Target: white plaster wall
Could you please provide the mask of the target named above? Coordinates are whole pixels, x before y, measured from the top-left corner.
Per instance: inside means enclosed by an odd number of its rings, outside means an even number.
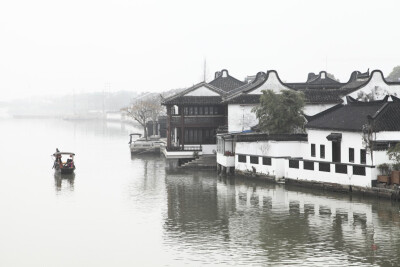
[[[400,96],[400,85],[390,85],[386,84],[382,75],[380,72],[373,72],[372,75],[371,80],[365,85],[359,89],[349,94],[353,98],[357,99],[358,96],[360,92],[363,92],[364,94],[368,94],[372,93],[377,100],[381,99],[388,95]]]
[[[251,127],[254,126],[258,124],[258,119],[256,118],[256,114],[251,110],[257,105],[247,105],[233,104],[229,104],[228,107],[228,132],[241,132],[244,130],[250,130]]]
[[[278,178],[285,176],[285,158],[275,158],[278,157],[300,157],[303,153],[304,148],[307,144],[306,142],[294,141],[261,141],[257,142],[236,142],[236,153],[240,154],[247,155],[247,162],[243,163],[238,161],[238,155],[235,156],[235,169],[242,171],[248,171],[253,172],[253,166],[256,172],[267,175],[274,176]],[[267,156],[272,157],[271,161],[271,165],[263,165],[262,156]],[[251,164],[249,155],[255,156],[259,156],[259,164]]]
[[[278,93],[282,90],[291,90],[291,89],[281,83],[280,82],[275,72],[270,72],[268,76],[268,79],[258,88],[253,91],[249,92],[249,94],[262,94],[262,91],[265,90],[271,90],[276,93]]]
[[[216,150],[217,149],[216,144],[209,144],[205,145],[202,145],[202,153],[203,155],[207,155],[214,154],[214,153]]]
[[[262,157],[259,157],[259,162],[258,164],[254,164],[250,163],[250,156],[246,156],[247,160],[247,162],[246,163],[238,162],[238,156],[235,156],[235,169],[238,170],[246,172],[246,171],[251,172],[253,172],[253,166],[255,169],[256,173],[262,174],[270,176],[275,176],[276,178],[280,178],[284,176],[285,170],[284,171],[285,163],[285,159],[283,158],[272,158],[271,161],[271,165],[263,165]]]
[[[299,162],[299,169],[289,168],[289,160],[285,160],[285,177],[292,179],[308,181],[312,181],[328,183],[333,183],[345,185],[350,185],[364,187],[371,187],[372,185],[371,181],[376,179],[376,168],[366,168],[366,176],[358,175],[353,175],[351,166],[348,166],[348,174],[335,173],[335,164],[330,164],[330,172],[325,172],[319,171],[318,163],[314,163],[314,170],[304,170],[303,168],[304,162],[302,161]]]
[[[400,141],[400,132],[396,131],[387,131],[383,132],[378,132],[376,135],[376,140],[379,141],[379,140],[384,141]],[[374,151],[374,165],[379,165],[383,163],[394,163],[389,158],[387,154],[387,150],[383,151]]]
[[[204,86],[202,86],[184,95],[187,96],[219,96],[219,94],[215,92]]]
[[[336,104],[306,104],[304,108],[304,114],[309,115],[307,116],[312,116],[330,108],[334,106]]]
[[[219,153],[217,153],[217,163],[225,167],[234,167],[235,165],[235,156],[224,156],[223,154]]]
[[[348,132],[329,130],[320,130],[308,129],[308,147],[304,151],[303,157],[306,159],[312,160],[327,161],[332,162],[332,142],[327,140],[326,136],[333,132],[342,133],[341,150],[341,163],[349,163],[349,148],[354,148],[354,164],[361,164],[360,159],[360,150],[365,148],[362,141],[362,136],[360,132]],[[325,159],[320,158],[320,145],[325,145]],[[311,157],[311,144],[316,144],[316,157]],[[371,158],[367,150],[366,165],[372,165]]]
[[[274,157],[302,157],[304,153],[303,152],[304,148],[307,143],[299,141],[259,141],[257,142],[236,142],[236,148],[235,153],[249,155],[254,155]]]
[[[400,141],[400,132],[398,131],[384,131],[376,133],[376,139],[377,141],[380,140],[386,141],[391,140],[391,141],[398,140]]]
[[[374,162],[375,166],[377,166],[384,163],[390,164],[395,162],[390,161],[388,156],[387,154],[387,150],[383,151],[374,151]]]

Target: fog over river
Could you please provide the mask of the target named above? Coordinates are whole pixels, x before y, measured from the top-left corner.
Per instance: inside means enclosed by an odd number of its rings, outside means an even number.
[[[160,156],[131,157],[128,145],[129,133],[139,131],[130,126],[99,121],[73,121],[34,119],[0,119],[0,171],[0,266],[157,266],[252,265],[257,266],[274,265],[349,266],[400,266],[400,225],[399,204],[385,200],[350,196],[268,183],[236,177],[227,179],[216,175],[213,171],[201,172],[176,170],[173,163]],[[77,168],[74,176],[61,176],[54,173],[51,156],[56,148],[76,153],[75,161]]]

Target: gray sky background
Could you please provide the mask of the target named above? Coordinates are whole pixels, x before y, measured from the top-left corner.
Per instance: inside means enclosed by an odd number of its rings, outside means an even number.
[[[276,68],[282,80],[289,82],[305,81],[308,72],[316,72],[326,69],[342,81],[347,81],[352,70],[381,69],[387,76],[393,67],[400,64],[400,30],[399,23],[400,1],[258,1],[207,1],[126,1],[122,0],[104,1],[74,0],[65,1],[43,0],[15,0],[0,2],[0,89],[4,100],[25,96],[72,94],[73,89],[77,92],[102,91],[108,81],[112,91],[122,90],[145,91],[161,91],[169,89],[187,87],[202,80],[204,58],[207,59],[208,79],[212,78],[215,71],[225,68],[234,76],[240,79],[260,71]]]

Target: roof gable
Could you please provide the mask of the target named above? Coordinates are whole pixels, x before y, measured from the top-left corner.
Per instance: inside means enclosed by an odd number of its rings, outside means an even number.
[[[218,72],[215,73],[215,76],[214,80],[210,81],[209,84],[218,88],[226,92],[228,92],[239,87],[244,85],[245,83],[229,75],[229,74],[228,70],[224,69],[222,71]]]
[[[276,93],[280,93],[283,90],[288,90],[292,89],[283,84],[279,77],[277,72],[275,70],[271,70],[269,71],[268,71],[265,77],[261,83],[257,86],[253,88],[250,88],[244,91],[245,93],[252,94],[256,94],[261,95],[263,90],[271,90]]]
[[[341,83],[329,77],[328,78],[328,73],[325,71],[321,71],[318,75],[313,73],[309,73],[307,79],[307,81],[302,83],[285,83],[285,85],[297,90],[323,90],[334,89],[338,89],[345,85],[344,83]]]
[[[373,99],[383,99],[387,95],[400,96],[400,82],[387,82],[384,77],[382,72],[379,70],[375,70],[371,72],[368,80],[360,83],[358,86],[354,86],[349,93],[350,96],[356,99],[361,100],[365,98],[369,95],[369,97],[373,97]]]
[[[212,90],[208,87],[204,85],[201,86],[184,94],[184,96],[220,96],[221,94],[216,92],[215,90]]]
[[[162,103],[163,105],[180,103],[183,97],[185,98],[185,103],[188,103],[189,99],[193,99],[195,97],[201,97],[205,98],[210,97],[217,97],[221,102],[221,97],[225,92],[220,89],[208,84],[204,82],[195,85],[181,92],[170,97],[165,99]]]

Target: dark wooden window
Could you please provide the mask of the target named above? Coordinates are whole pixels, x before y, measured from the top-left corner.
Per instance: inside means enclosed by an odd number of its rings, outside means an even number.
[[[198,115],[198,107],[197,106],[193,108],[194,110],[194,115]]]
[[[315,157],[316,155],[316,151],[315,144],[311,144],[311,157]]]
[[[366,164],[366,151],[365,149],[361,149],[360,152],[360,160],[361,164]]]
[[[195,143],[199,143],[198,136],[198,131],[196,128],[193,132],[193,142]]]
[[[204,108],[204,114],[207,115],[208,115],[209,111],[208,107],[206,105]]]
[[[250,156],[250,163],[254,164],[258,164],[259,162],[259,157],[257,156]]]
[[[214,115],[218,115],[219,113],[219,107],[215,106],[217,107],[214,107]]]
[[[187,115],[188,113],[188,107],[184,107],[184,114]]]
[[[325,158],[325,145],[320,145],[320,158]]]
[[[349,162],[354,162],[354,148],[349,148]]]
[[[307,170],[314,170],[314,162],[312,161],[304,161],[303,163],[304,167],[303,168]]]
[[[203,107],[198,107],[198,113],[199,115],[203,115]]]
[[[320,162],[319,165],[319,171],[328,172],[330,172],[330,163],[326,163]]]
[[[340,173],[347,174],[347,165],[343,164],[335,164],[335,171],[336,173]]]
[[[189,143],[194,143],[193,136],[193,129],[190,129],[189,132]]]
[[[299,167],[299,160],[289,160],[289,168],[294,168],[298,169]]]
[[[364,176],[366,175],[365,171],[365,167],[361,166],[353,166],[353,175],[359,175]]]
[[[189,107],[189,115],[193,115],[193,107]]]
[[[214,111],[212,110],[214,110],[212,105],[211,107],[210,105],[209,110],[209,114],[212,115],[214,114]]]
[[[238,162],[241,162],[246,163],[247,161],[246,160],[246,156],[244,155],[238,155]]]
[[[263,165],[271,165],[272,163],[272,159],[269,157],[263,157]]]

